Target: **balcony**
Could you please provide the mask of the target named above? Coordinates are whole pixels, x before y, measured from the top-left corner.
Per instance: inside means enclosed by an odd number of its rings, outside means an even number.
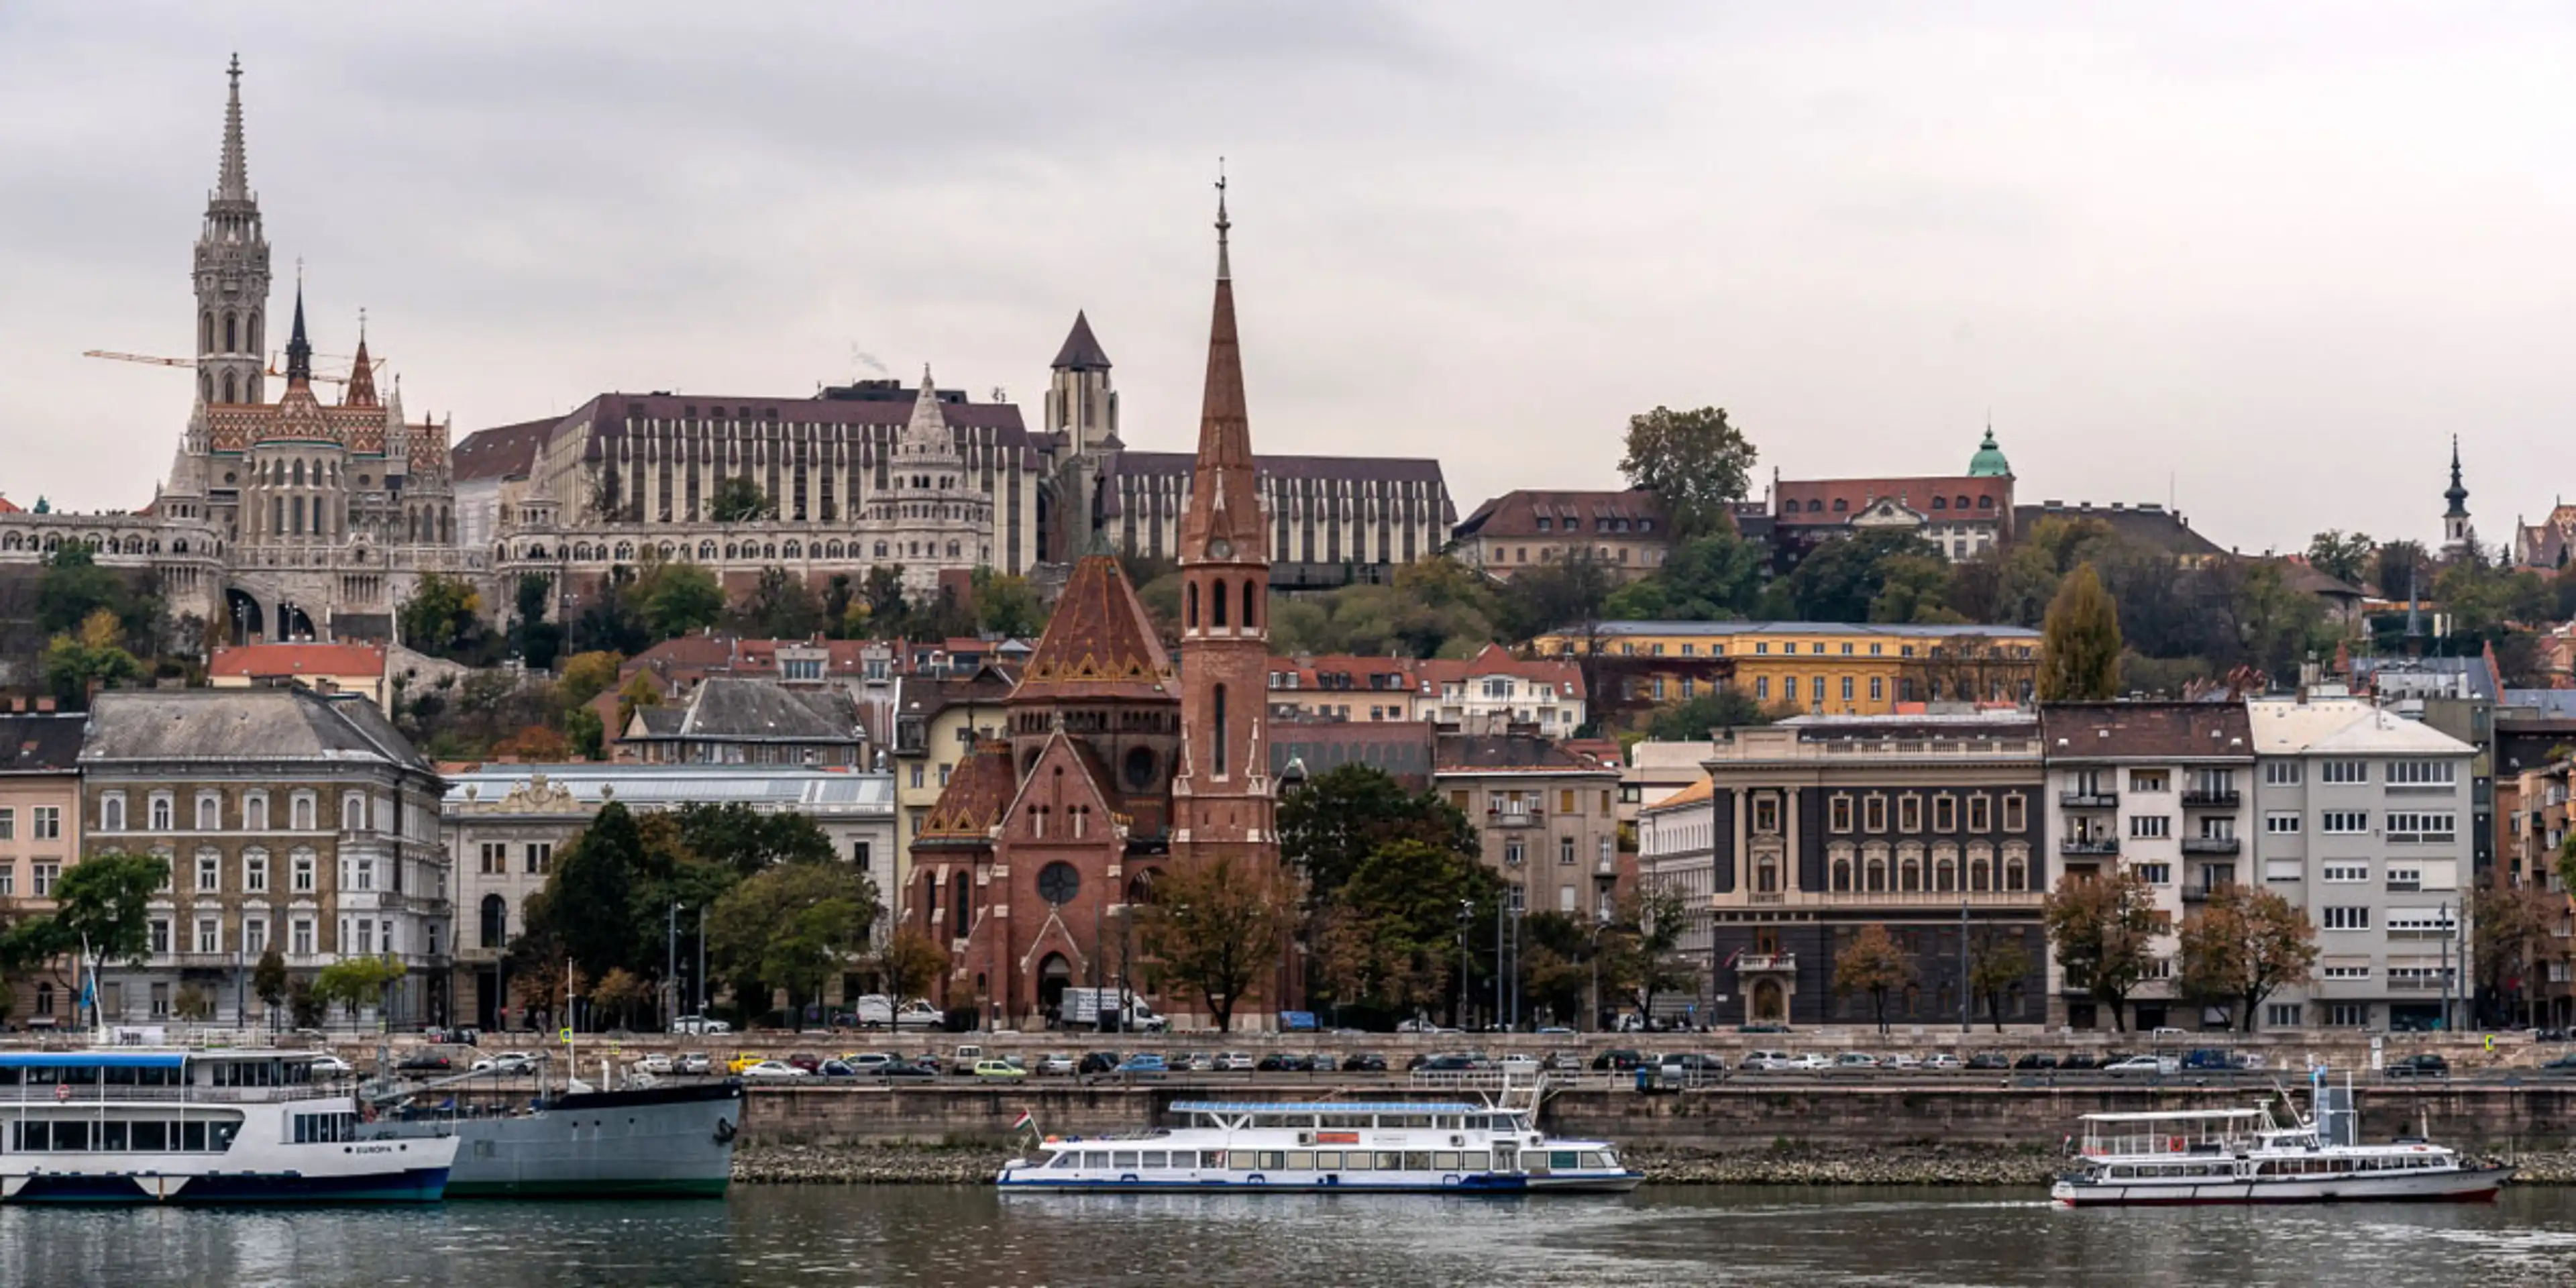
[[[2182,795],[2182,804],[2187,808],[2218,809],[2234,809],[2241,803],[2241,792],[2235,788],[2215,789],[2195,789],[2185,789]]]
[[[1736,959],[1735,966],[1739,974],[1782,973],[1794,974],[1796,967],[1796,957],[1794,953],[1781,952],[1765,953],[1748,953],[1740,954]]]
[[[2047,898],[2044,891],[1955,890],[1951,891],[1797,891],[1774,894],[1753,894],[1750,900],[1757,904],[1773,904],[1809,908],[1943,909],[1954,919],[1963,902],[1973,907],[2039,908]]]
[[[1546,811],[1540,808],[1513,809],[1501,808],[1489,808],[1486,816],[1487,826],[1514,827],[1529,827],[1543,825]]]
[[[2074,809],[2113,809],[2117,807],[2118,800],[2115,793],[2077,789],[2060,793],[2059,800],[2063,807]]]
[[[2390,991],[2440,991],[2451,981],[2438,975],[2414,976],[2401,976],[2392,974],[2385,983]]]
[[[2202,836],[2183,838],[2180,843],[2182,852],[2187,855],[2235,855],[2240,853],[2242,843],[2241,838],[2231,836],[2223,837]]]
[[[2119,852],[2119,844],[2116,838],[2104,837],[2070,837],[2061,841],[2060,854],[2071,856],[2113,856]]]

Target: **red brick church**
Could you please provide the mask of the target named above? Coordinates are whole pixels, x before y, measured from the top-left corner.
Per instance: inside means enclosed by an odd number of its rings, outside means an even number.
[[[1168,1014],[1190,1014],[1192,999],[1154,997],[1132,919],[1162,868],[1221,856],[1277,864],[1266,731],[1268,548],[1249,434],[1228,256],[1228,222],[1220,192],[1217,279],[1199,443],[1179,551],[1183,582],[1182,635],[1177,669],[1115,559],[1095,554],[1079,561],[1008,703],[1007,737],[978,746],[959,766],[913,842],[913,883],[905,906],[952,954],[942,999],[950,1007],[977,1005],[990,1023],[1027,1029],[1043,1025],[1067,987],[1135,988]],[[1236,1014],[1255,1024],[1267,1008],[1253,997]]]

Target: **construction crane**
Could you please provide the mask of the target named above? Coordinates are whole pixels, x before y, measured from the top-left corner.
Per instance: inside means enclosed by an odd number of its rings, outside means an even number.
[[[87,357],[170,367],[193,369],[197,364],[195,360],[163,357],[93,349],[85,351],[83,356]],[[319,383],[347,384],[347,377],[317,374],[311,378]],[[285,373],[280,370],[272,359],[264,373],[271,377],[284,378]],[[340,361],[354,362],[353,358],[342,358],[338,355],[315,355]],[[371,369],[380,370],[384,359],[371,359]]]

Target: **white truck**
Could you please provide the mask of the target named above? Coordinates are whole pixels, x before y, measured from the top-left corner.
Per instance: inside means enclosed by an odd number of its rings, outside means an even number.
[[[857,999],[853,1007],[855,1026],[864,1029],[938,1029],[944,1024],[944,1015],[927,1000],[917,998],[897,1004],[886,995],[866,995]]]
[[[1168,1020],[1155,1013],[1140,997],[1114,989],[1067,988],[1062,995],[1059,1020],[1060,1027],[1074,1030],[1093,1029],[1159,1033],[1168,1030]]]

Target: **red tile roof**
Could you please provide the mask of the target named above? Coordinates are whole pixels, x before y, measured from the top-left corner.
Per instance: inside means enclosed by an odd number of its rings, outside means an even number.
[[[1959,518],[1963,507],[1968,517],[2010,525],[2013,519],[2011,479],[1995,477],[1927,476],[1912,477],[1782,481],[1775,485],[1774,502],[1779,524],[1842,524],[1880,497],[1891,497],[1934,520]]]
[[[1514,491],[1486,502],[1456,528],[1457,537],[1483,536],[1509,538],[1576,534],[1657,538],[1668,534],[1665,508],[1652,492],[1642,489],[1618,491]],[[1542,518],[1549,522],[1543,533],[1538,524]]]
[[[1014,699],[1105,696],[1176,697],[1173,667],[1151,622],[1115,558],[1095,554],[1079,560],[1024,671]]]
[[[218,677],[266,678],[292,676],[357,676],[382,677],[385,671],[385,652],[380,646],[342,643],[266,643],[216,649],[208,671]]]
[[[1559,695],[1580,698],[1586,696],[1581,669],[1574,662],[1564,659],[1525,659],[1517,657],[1499,645],[1489,644],[1473,658],[1463,661],[1433,659],[1417,663],[1420,675],[1435,685],[1457,682],[1462,683],[1489,676],[1507,676],[1555,686]]]
[[[987,842],[991,828],[997,824],[1018,790],[1009,747],[999,739],[981,743],[960,763],[923,822],[916,841]]]

